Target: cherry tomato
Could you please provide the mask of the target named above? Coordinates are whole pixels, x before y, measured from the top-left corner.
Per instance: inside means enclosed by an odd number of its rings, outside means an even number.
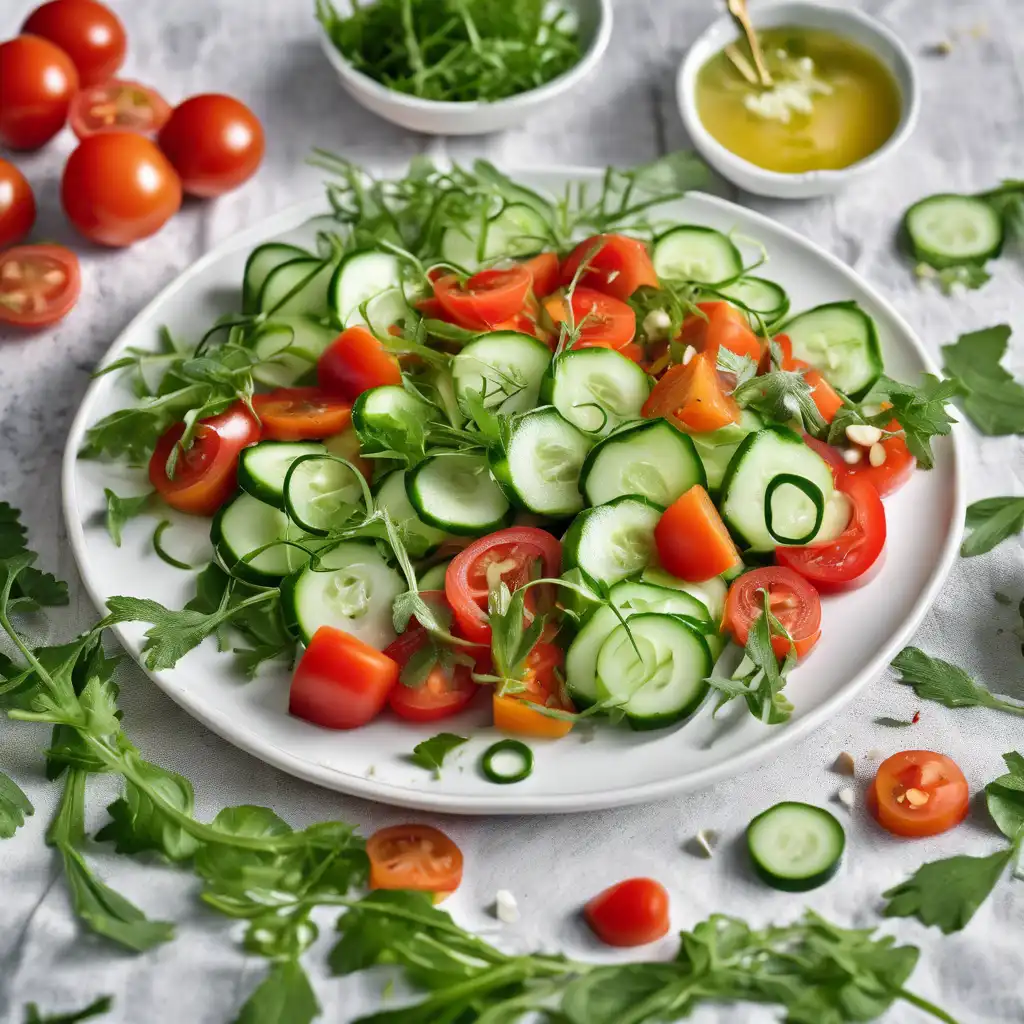
[[[27,245],[12,248],[0,253],[0,321],[24,327],[38,327],[52,324],[63,318],[75,305],[81,290],[81,278],[78,258],[69,250],[59,245]]]
[[[486,612],[489,591],[500,579],[513,591],[529,581],[534,564],[540,560],[542,576],[546,578],[558,576],[561,570],[561,547],[559,541],[544,530],[534,527],[511,527],[477,539],[451,561],[446,572],[445,592],[462,635],[474,642],[491,644],[491,631]]]
[[[100,244],[115,247],[127,246],[158,231],[180,209],[182,193],[178,177],[164,156],[150,140],[132,132],[108,131],[84,138],[70,157],[65,167],[61,187],[62,204],[69,219],[85,237]]]
[[[951,759],[941,754],[925,750],[908,750],[896,754],[883,761],[868,792],[868,806],[883,828],[895,835],[910,837],[932,836],[951,829],[966,817],[969,807],[969,788],[963,773]]]
[[[383,710],[390,692],[398,683],[399,667],[391,658],[358,638],[339,629],[325,625],[316,630],[295,670],[290,689],[289,712],[297,717],[329,729],[351,729],[365,725]]]
[[[252,403],[262,425],[262,438],[282,441],[319,440],[339,433],[347,428],[351,420],[351,405],[316,388],[280,388],[268,393],[253,396]]]
[[[584,910],[585,917],[592,930],[605,944],[617,947],[632,947],[653,942],[667,934],[670,925],[668,892],[660,883],[649,878],[632,878],[609,887],[588,902]]]
[[[16,150],[33,150],[42,146],[61,130],[67,119],[69,104],[79,84],[79,77],[74,65],[66,53],[51,42],[35,35],[22,35],[0,44],[0,144]]]
[[[262,161],[265,145],[263,129],[259,121],[249,108],[234,98],[218,94],[203,94],[188,99],[175,108],[158,137],[159,146],[179,174],[185,193],[202,197],[216,197],[241,185],[254,174]]]
[[[0,249],[13,245],[21,241],[30,231],[34,223],[36,215],[36,205],[33,192],[27,180],[15,165],[0,158]]]
[[[708,352],[712,358],[717,359],[718,347],[724,347],[740,355],[748,356],[756,362],[760,361],[762,354],[761,343],[751,328],[744,312],[724,301],[698,303],[698,308],[704,316],[690,315],[683,323],[679,339],[684,344],[691,345],[699,352]]]
[[[804,547],[777,547],[775,554],[776,563],[791,569],[820,587],[838,587],[863,579],[882,553],[886,538],[886,521],[884,507],[876,489],[869,481],[860,477],[844,474],[837,483],[838,490],[846,496],[851,506],[850,519],[843,533],[833,540]]]
[[[560,270],[557,254],[550,252],[545,252],[523,261],[522,265],[530,272],[532,279],[532,291],[535,297],[539,299],[546,297],[558,288]]]
[[[573,720],[552,717],[535,709],[534,705],[552,707],[571,712],[575,709],[563,692],[560,675],[564,661],[564,653],[556,644],[541,640],[533,648],[527,657],[525,670],[521,681],[526,691],[513,695],[500,696],[496,692],[492,698],[494,727],[503,732],[552,739],[564,737],[573,728]]]
[[[236,489],[238,455],[243,448],[259,440],[259,426],[242,403],[238,402],[220,415],[200,421],[192,445],[178,456],[173,477],[167,475],[167,462],[172,450],[184,433],[184,423],[173,424],[160,438],[149,464],[150,481],[163,499],[174,508],[189,514],[211,516],[232,497]]]
[[[402,381],[398,360],[365,326],[354,326],[343,331],[320,356],[317,368],[317,379],[324,391],[354,401],[363,392],[382,385],[400,385]]]
[[[461,882],[463,873],[463,855],[457,845],[443,832],[426,825],[407,824],[380,829],[367,840],[366,850],[370,863],[369,885],[372,890],[387,889],[401,889],[431,892],[445,896],[456,890]]]
[[[71,128],[79,139],[104,131],[116,130],[137,132],[146,135],[158,131],[170,116],[171,106],[154,90],[137,82],[120,79],[111,79],[100,84],[80,89],[71,102],[69,116]]]
[[[623,301],[589,288],[577,287],[573,293],[571,303],[572,321],[579,330],[579,338],[573,347],[579,349],[590,347],[602,347],[620,350],[632,342],[636,329],[636,320],[634,310]],[[553,295],[545,300],[544,307],[555,324],[570,320],[565,298],[560,295]]]
[[[581,264],[586,259],[588,264],[579,280],[579,285],[596,290],[621,300],[626,300],[641,286],[658,287],[658,278],[643,241],[621,235],[606,234],[593,236],[580,243],[566,259],[561,268],[561,282],[568,287]]]
[[[818,593],[812,585],[791,569],[783,567],[766,567],[747,572],[732,582],[727,595],[723,626],[741,647],[746,645],[751,626],[763,614],[764,604],[763,591],[767,591],[771,612],[789,633],[797,656],[803,658],[820,638],[821,607]],[[772,634],[772,646],[778,658],[785,658],[791,644],[785,637]]]
[[[126,36],[122,23],[109,8],[95,0],[51,0],[32,11],[20,31],[47,39],[66,53],[77,70],[81,86],[88,87],[112,77],[123,63],[126,51]]]
[[[868,480],[883,497],[896,491],[908,481],[914,470],[916,460],[910,453],[902,436],[894,435],[883,439],[880,443],[885,454],[885,461],[879,466],[872,466],[865,452],[860,462],[848,467],[846,471],[849,475]],[[885,429],[893,432],[902,430],[898,422],[893,419]]]
[[[518,265],[507,269],[488,269],[475,274],[462,284],[456,275],[443,275],[433,282],[435,296],[441,305],[455,320],[471,329],[487,330],[512,317],[524,308],[532,283],[532,275],[524,265]]]
[[[479,688],[473,681],[468,667],[459,663],[447,668],[436,662],[419,686],[398,685],[389,692],[388,703],[401,718],[418,722],[436,721],[458,713],[472,701]],[[403,669],[412,657],[430,643],[430,636],[425,629],[417,625],[406,630],[384,652]]]

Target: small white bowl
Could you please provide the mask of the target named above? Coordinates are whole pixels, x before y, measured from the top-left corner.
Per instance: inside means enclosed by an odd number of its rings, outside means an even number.
[[[454,102],[427,100],[391,90],[356,69],[336,48],[322,25],[319,30],[321,45],[328,59],[337,72],[346,91],[363,106],[383,118],[410,130],[437,135],[468,135],[495,132],[518,125],[534,113],[562,97],[582,82],[601,60],[610,42],[612,26],[611,0],[563,0],[562,5],[576,15],[581,44],[581,60],[562,75],[539,87],[508,98],[492,102]],[[351,10],[351,3],[341,3],[338,8],[343,15]]]
[[[917,75],[911,55],[902,42],[882,23],[853,9],[795,0],[754,7],[750,12],[756,29],[796,25],[829,31],[858,43],[876,55],[895,77],[902,97],[902,116],[892,136],[878,149],[863,159],[843,169],[788,173],[766,170],[733,153],[711,136],[699,117],[696,101],[697,76],[703,65],[737,37],[737,28],[728,14],[713,23],[695,42],[684,59],[677,77],[677,99],[684,124],[699,153],[720,173],[742,189],[760,195],[786,199],[803,199],[835,193],[853,181],[872,171],[903,144],[912,132],[919,114],[920,92]]]

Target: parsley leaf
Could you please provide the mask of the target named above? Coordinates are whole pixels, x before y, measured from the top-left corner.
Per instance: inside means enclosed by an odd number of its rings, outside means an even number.
[[[862,421],[886,430],[894,419],[899,424],[908,449],[922,469],[931,469],[935,462],[930,440],[935,436],[947,436],[956,420],[948,414],[948,400],[961,391],[958,381],[940,379],[930,374],[921,374],[921,383],[917,388],[882,375],[862,400],[863,404],[877,404],[887,403],[890,407]],[[837,429],[834,421],[832,430]]]
[[[0,839],[11,838],[19,827],[24,824],[25,817],[34,814],[34,807],[19,786],[4,773],[0,771]]]
[[[785,424],[795,420],[809,433],[816,437],[824,435],[828,428],[814,401],[813,390],[806,380],[802,371],[791,371],[776,369],[766,374],[747,379],[738,385],[731,395],[741,407],[750,408],[777,422]]]
[[[154,492],[148,492],[142,495],[124,498],[120,497],[108,488],[104,490],[107,504],[106,519],[106,526],[115,546],[120,547],[122,542],[122,530],[127,521],[144,513],[149,505]]]
[[[919,698],[936,702],[948,708],[985,707],[1024,716],[1024,706],[999,698],[973,680],[964,670],[948,662],[929,656],[916,647],[907,647],[900,652],[891,664],[902,676],[898,681],[913,688]]]
[[[966,514],[966,528],[971,531],[961,545],[961,557],[971,557],[986,553],[1008,538],[1024,530],[1024,497],[995,497],[978,501],[968,506]]]
[[[411,758],[413,763],[429,771],[433,771],[438,779],[441,775],[441,768],[447,755],[453,750],[467,742],[469,738],[446,732],[442,732],[414,746]]]
[[[1008,839],[1019,844],[1024,843],[1024,757],[1016,751],[1002,755],[1009,771],[986,786],[986,801],[989,812],[999,829]]]
[[[961,401],[962,408],[978,430],[989,436],[998,436],[1024,433],[1024,386],[1000,365],[1007,348],[1012,329],[1004,324],[960,336],[956,342],[942,347],[946,372],[960,382],[965,393]]]
[[[36,556],[26,548],[26,531],[20,520],[20,512],[5,502],[0,502],[0,559],[22,559],[14,571],[8,606],[9,611],[27,612],[34,611],[42,607],[54,607],[67,605],[69,601],[67,585],[50,574],[41,572],[33,567]]]
[[[233,1024],[309,1024],[320,1014],[321,1009],[305,971],[296,959],[287,959],[273,964],[263,980],[243,1006]]]
[[[111,1010],[113,1005],[113,997],[105,996],[97,999],[92,1003],[80,1010],[53,1015],[43,1016],[35,1003],[26,1004],[24,1024],[78,1024],[82,1021],[105,1014]]]

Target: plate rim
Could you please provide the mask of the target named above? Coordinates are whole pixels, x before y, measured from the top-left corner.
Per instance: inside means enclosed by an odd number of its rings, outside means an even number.
[[[505,794],[499,807],[490,795],[449,795],[399,786],[373,777],[359,776],[299,758],[217,710],[207,707],[192,689],[181,689],[162,677],[177,670],[152,671],[145,666],[121,625],[111,626],[124,650],[163,693],[201,724],[232,745],[290,775],[322,787],[381,804],[438,813],[479,815],[552,814],[601,810],[646,803],[705,788],[726,777],[750,771],[822,726],[878,677],[930,611],[955,562],[961,538],[965,511],[963,429],[958,423],[949,434],[953,498],[951,515],[942,549],[913,608],[887,644],[837,693],[801,718],[778,729],[755,746],[714,765],[668,779],[623,786],[600,793],[557,796]],[[158,306],[202,275],[210,264],[247,245],[253,246],[324,212],[324,198],[300,200],[225,238],[158,292],[125,326],[97,362],[97,368],[107,364]],[[756,225],[765,226],[804,248],[879,305],[908,338],[915,353],[929,372],[939,374],[937,365],[913,329],[885,296],[841,260],[798,232],[760,212],[696,189],[685,193],[726,212],[735,212]],[[69,429],[62,460],[61,501],[67,535],[83,587],[101,616],[107,609],[85,567],[87,550],[83,519],[78,513],[75,467],[90,408],[103,380],[96,377],[85,391]],[[534,174],[599,181],[604,169],[576,165],[544,164],[528,168],[502,167],[509,176]]]

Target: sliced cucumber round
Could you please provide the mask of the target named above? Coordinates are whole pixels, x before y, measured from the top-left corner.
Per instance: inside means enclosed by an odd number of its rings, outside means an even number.
[[[720,288],[718,294],[739,304],[747,310],[758,314],[769,327],[781,320],[789,310],[790,302],[788,295],[780,286],[768,280],[752,276],[744,276]]]
[[[261,289],[258,302],[260,311],[272,319],[288,316],[306,316],[321,317],[328,315],[328,287],[335,269],[332,261],[303,257],[277,266],[267,277]]]
[[[711,620],[706,606],[701,600],[682,590],[664,587],[643,581],[623,580],[613,586],[609,593],[609,600],[625,617],[641,613],[652,613],[681,615],[696,621],[710,624]]]
[[[993,205],[979,197],[951,194],[939,194],[920,200],[905,212],[903,224],[905,236],[914,257],[938,269],[967,264],[981,264],[1000,255],[1004,243],[1005,229],[1003,220]]]
[[[806,891],[818,887],[834,876],[839,867],[845,845],[845,834],[842,826],[835,816],[823,808],[799,802],[781,802],[761,813],[749,823],[746,834],[748,848],[754,870],[762,880],[774,888],[792,892]]]
[[[324,625],[343,630],[379,650],[384,650],[395,638],[392,610],[396,597],[407,589],[401,574],[388,565],[373,542],[351,541],[340,543],[321,555],[319,566],[310,565],[287,578],[281,586],[282,611],[289,631],[307,645],[317,630]]]
[[[460,407],[467,416],[471,413],[465,396],[471,393],[483,397],[484,405],[506,415],[531,410],[536,406],[542,379],[551,361],[551,352],[544,343],[529,335],[508,331],[488,333],[465,345],[452,361],[451,370]]]
[[[486,455],[444,453],[428,457],[406,476],[407,495],[419,518],[426,524],[452,534],[473,536],[489,533],[506,525],[511,511],[509,503],[491,476]]]
[[[375,499],[377,507],[386,511],[396,526],[410,556],[415,559],[424,558],[433,553],[448,538],[445,532],[423,522],[418,516],[408,497],[406,486],[407,473],[403,470],[395,470],[385,476],[376,489]]]
[[[242,311],[247,314],[259,311],[259,298],[263,285],[270,273],[282,265],[293,260],[313,258],[313,254],[297,246],[278,242],[271,242],[256,247],[250,254],[246,262],[243,277],[242,300]]]
[[[875,323],[854,301],[826,304],[797,315],[779,328],[779,333],[784,333],[790,338],[794,358],[801,359],[815,367],[835,389],[854,399],[862,397],[882,373],[884,367]]]
[[[528,255],[539,251],[551,242],[551,230],[546,220],[532,207],[525,204],[513,203],[506,206],[497,216],[482,222],[478,217],[447,228],[442,237],[440,247],[442,259],[469,270],[476,270],[482,265],[501,257]]]
[[[253,351],[262,361],[253,367],[252,373],[254,380],[271,387],[292,387],[303,377],[313,372],[321,355],[337,336],[338,330],[311,317],[300,316],[288,317],[276,317],[261,326],[253,338]]]
[[[337,267],[329,283],[327,294],[328,304],[342,322],[347,324],[349,317],[358,313],[362,304],[388,290],[402,288],[401,260],[392,253],[380,250],[366,249],[347,253]]]
[[[346,328],[358,325],[368,325],[373,333],[385,336],[393,325],[405,326],[415,317],[401,287],[393,287],[380,292],[359,305],[347,317],[344,322]]]
[[[566,569],[579,568],[584,575],[597,582],[609,585],[640,573],[652,560],[655,548],[654,529],[664,509],[641,497],[625,496],[606,504],[580,512],[573,521],[563,539],[563,565]]]
[[[760,429],[764,424],[762,418],[750,409],[742,409],[739,423],[730,424],[714,431],[691,435],[706,474],[708,489],[713,492],[720,488],[729,462],[739,445],[746,436]]]
[[[597,660],[602,646],[612,631],[620,625],[620,619],[608,605],[598,605],[576,634],[567,650],[565,664],[566,686],[574,706],[580,712],[592,706],[601,699],[598,689],[597,676]]]
[[[449,559],[432,566],[418,576],[418,588],[420,592],[429,591],[443,591],[445,587],[447,569],[451,560]]]
[[[245,491],[260,501],[285,510],[285,480],[293,464],[303,456],[323,455],[327,452],[323,445],[315,442],[294,442],[265,441],[243,449],[239,455],[238,468],[238,485]]]
[[[383,385],[364,392],[355,400],[352,411],[352,421],[360,440],[362,450],[368,454],[385,450],[402,450],[414,443],[422,432],[423,425],[437,419],[438,411],[433,407],[399,385]]]
[[[325,452],[321,455],[309,455],[298,459],[291,465],[284,483],[284,495],[287,513],[302,530],[317,536],[326,536],[334,529],[340,528],[360,509],[364,496],[364,481],[360,480],[355,470]]]
[[[273,586],[307,562],[309,557],[306,552],[284,541],[303,541],[308,539],[302,531],[290,521],[286,513],[243,492],[219,511],[211,526],[211,539],[219,559],[233,575],[258,585]],[[266,547],[253,558],[246,560],[246,556]]]
[[[703,582],[693,583],[679,579],[663,569],[651,566],[642,573],[641,582],[651,584],[657,587],[681,591],[700,601],[707,611],[706,618],[713,623],[720,623],[723,617],[728,585],[722,577],[717,576]]]
[[[731,281],[743,273],[743,260],[738,248],[727,236],[711,228],[694,225],[682,225],[666,232],[657,238],[653,246],[652,261],[659,278],[713,285]]]
[[[707,486],[705,472],[692,439],[665,419],[655,419],[622,429],[600,441],[588,455],[580,473],[580,485],[590,505],[601,505],[623,495],[636,494],[666,507],[696,484]]]

